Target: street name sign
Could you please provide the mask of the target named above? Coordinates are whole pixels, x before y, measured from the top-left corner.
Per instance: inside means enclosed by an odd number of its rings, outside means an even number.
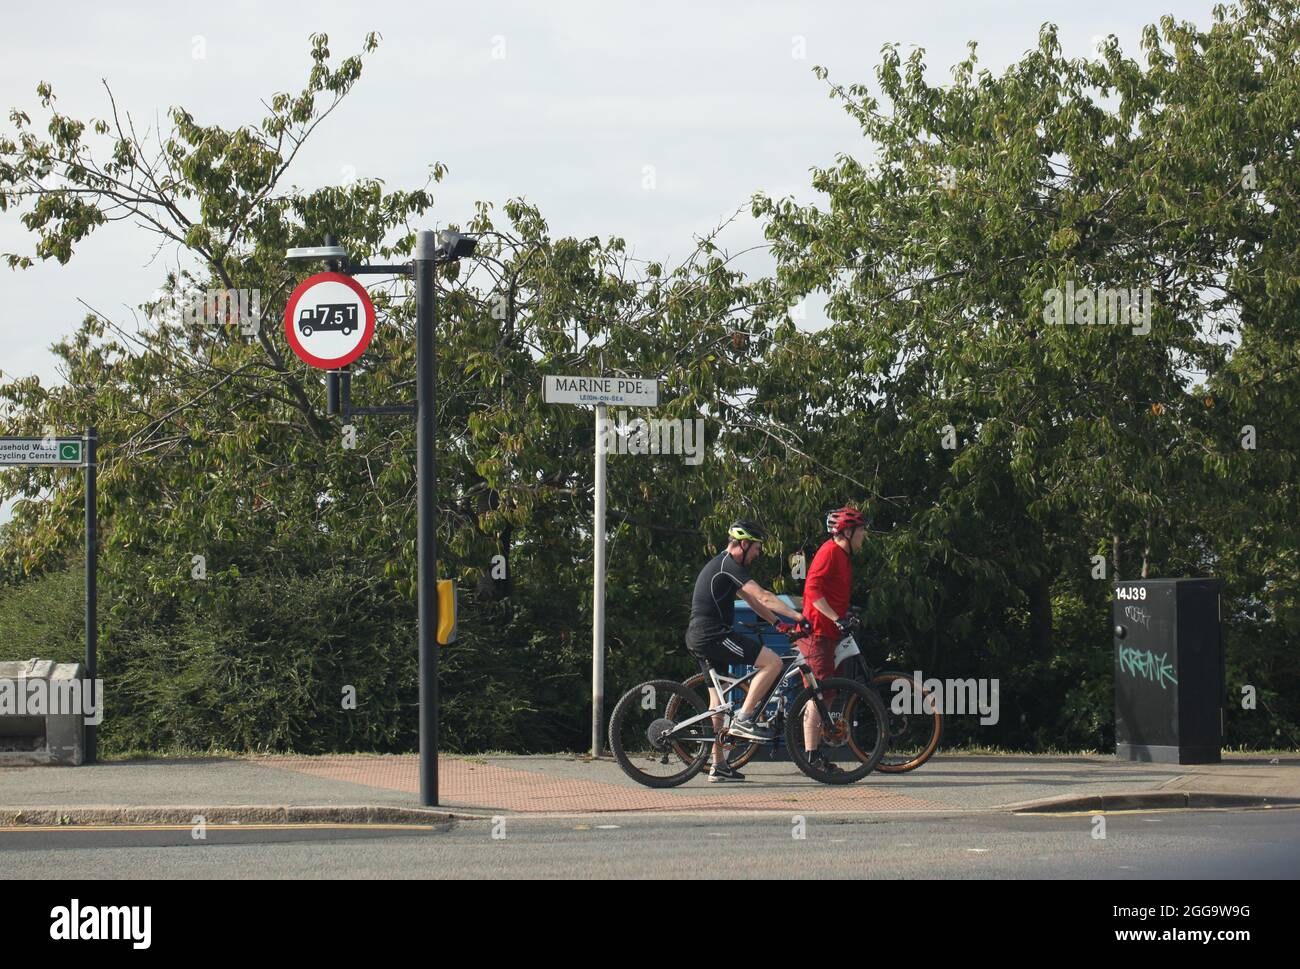
[[[543,381],[543,401],[549,403],[586,405],[647,406],[657,406],[660,402],[660,390],[658,379],[635,377],[594,377],[546,375]]]
[[[81,466],[84,462],[84,445],[82,439],[68,438],[18,438],[0,437],[0,466]]]

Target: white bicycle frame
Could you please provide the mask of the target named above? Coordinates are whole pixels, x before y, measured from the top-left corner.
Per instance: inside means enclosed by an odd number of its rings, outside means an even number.
[[[861,651],[853,635],[849,634],[837,644],[834,656],[834,665],[837,669],[847,659],[851,657],[860,655]]]
[[[736,705],[734,700],[728,700],[726,695],[738,685],[756,676],[759,670],[755,669],[740,677],[729,677],[719,674],[716,669],[709,667],[708,672],[711,682],[720,702],[704,713],[678,723],[674,731],[720,714],[724,716],[723,730],[730,725],[731,717]],[[816,677],[803,654],[797,654],[794,660],[780,678],[765,702],[764,709],[775,699],[777,708],[767,719],[771,719],[783,711],[786,699],[785,691],[780,688],[797,673],[803,673],[811,686],[817,686]],[[861,653],[853,634],[848,634],[837,644],[833,663],[837,669],[844,660]]]

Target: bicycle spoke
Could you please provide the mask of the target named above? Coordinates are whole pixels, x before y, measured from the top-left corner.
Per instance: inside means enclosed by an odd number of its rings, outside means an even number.
[[[887,727],[889,746],[877,769],[885,772],[909,770],[921,765],[932,756],[939,743],[941,731],[941,714],[935,710],[927,713],[922,697],[920,704],[910,689],[900,692],[893,686],[897,680],[907,680],[910,686],[915,677],[887,673],[876,677],[873,682],[881,696],[888,712]],[[918,683],[914,688],[921,689]]]
[[[703,716],[707,710],[697,695],[680,684],[669,681],[651,681],[635,687],[619,701],[610,723],[610,746],[623,769],[634,779],[650,786],[670,786],[685,781],[698,772],[710,754],[714,733],[711,717]]]
[[[886,714],[877,696],[866,686],[851,680],[831,678],[823,682],[822,689],[827,696],[820,709],[812,689],[804,690],[794,702],[787,716],[785,736],[792,761],[805,773],[823,783],[847,783],[862,778],[874,768],[884,751],[886,743],[885,728]],[[815,742],[810,742],[805,717],[808,709],[814,725]],[[831,762],[839,769],[829,769],[820,763],[819,757]]]

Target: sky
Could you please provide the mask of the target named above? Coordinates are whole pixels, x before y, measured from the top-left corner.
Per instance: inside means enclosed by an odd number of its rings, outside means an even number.
[[[833,163],[837,152],[871,156],[858,128],[811,72],[815,64],[828,67],[832,82],[872,84],[883,44],[924,47],[931,81],[942,83],[975,39],[982,65],[997,73],[1034,46],[1041,23],[1057,23],[1066,54],[1085,57],[1109,32],[1136,55],[1141,28],[1167,14],[1208,26],[1210,0],[883,2],[741,2],[660,0],[656,2],[336,2],[317,0],[309,6],[261,3],[90,3],[60,2],[57,17],[10,18],[0,39],[0,106],[42,117],[34,91],[39,80],[51,83],[61,112],[80,119],[108,114],[105,80],[139,131],[165,122],[168,107],[182,105],[200,122],[232,126],[259,121],[271,94],[300,89],[309,69],[309,34],[326,32],[335,61],[358,51],[369,30],[383,35],[353,92],[315,133],[290,170],[289,182],[308,189],[354,177],[382,179],[390,189],[420,187],[435,161],[449,168],[429,217],[439,223],[468,221],[476,202],[525,198],[539,207],[555,236],[621,235],[639,258],[670,261],[688,256],[694,239],[743,207],[755,192],[813,202],[808,169]],[[169,261],[148,232],[120,223],[103,227],[80,245],[68,266],[46,263],[21,272],[0,268],[0,374],[59,380],[49,345],[73,332],[89,306],[120,320],[154,293]],[[30,254],[34,240],[11,211],[0,214],[0,252]],[[762,242],[762,228],[744,213],[722,240],[734,252]],[[758,254],[741,267],[759,273],[765,268]]]

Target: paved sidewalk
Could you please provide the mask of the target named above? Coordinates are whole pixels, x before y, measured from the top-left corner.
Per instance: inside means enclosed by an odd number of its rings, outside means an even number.
[[[750,779],[740,784],[709,784],[703,775],[678,788],[656,791],[633,783],[610,758],[596,761],[574,756],[444,757],[440,762],[440,809],[444,814],[483,815],[528,813],[585,814],[612,812],[810,812],[897,815],[1005,811],[1061,803],[1081,809],[1123,806],[1190,806],[1300,802],[1300,755],[1230,756],[1219,765],[1183,766],[1118,762],[1111,756],[982,756],[942,754],[909,775],[873,774],[858,784],[826,787],[807,779],[789,763],[754,761],[745,770]],[[0,825],[55,818],[69,822],[175,820],[190,812],[239,820],[386,820],[419,818],[417,758],[413,755],[341,755],[317,757],[284,756],[114,762],[79,768],[0,768]]]

